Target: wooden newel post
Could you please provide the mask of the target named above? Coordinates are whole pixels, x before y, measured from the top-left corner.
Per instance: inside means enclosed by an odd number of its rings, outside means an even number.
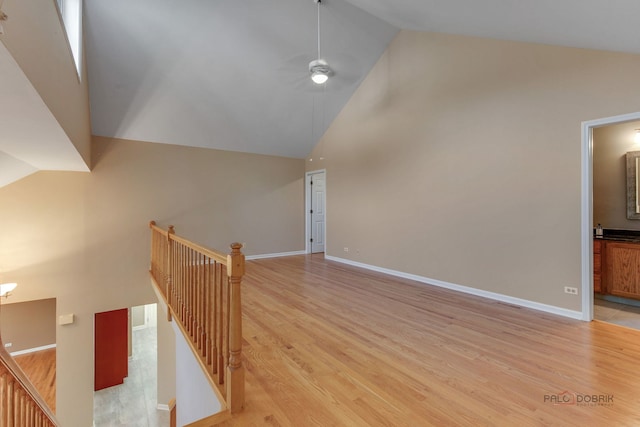
[[[229,281],[230,290],[229,337],[229,360],[226,373],[227,389],[226,397],[229,408],[232,414],[238,412],[243,408],[244,400],[244,369],[241,358],[242,354],[242,321],[241,298],[241,284],[244,273],[245,265],[245,256],[241,253],[242,244],[234,242],[231,246],[232,251],[227,257],[227,273]]]
[[[171,237],[173,235],[175,235],[175,229],[173,225],[168,226],[167,240],[167,244],[166,248],[167,252],[166,257],[166,261],[167,265],[165,266],[166,278],[166,295],[167,303],[170,307],[174,301],[173,292],[174,294],[173,285],[173,274],[172,270],[173,266],[173,252],[172,248],[173,244]],[[172,322],[171,310],[167,309],[167,321]]]

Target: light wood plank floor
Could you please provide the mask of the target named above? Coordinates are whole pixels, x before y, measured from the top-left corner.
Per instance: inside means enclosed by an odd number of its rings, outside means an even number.
[[[249,261],[243,291],[244,360],[246,369],[246,400],[245,411],[223,424],[229,426],[525,426],[640,426],[640,331],[599,322],[581,322],[441,289],[327,261],[320,255]],[[562,392],[601,396],[607,404],[592,405],[585,402],[559,405],[546,401]]]
[[[54,348],[26,354],[14,357],[15,360],[41,395],[52,411],[55,413],[56,393],[56,349]]]

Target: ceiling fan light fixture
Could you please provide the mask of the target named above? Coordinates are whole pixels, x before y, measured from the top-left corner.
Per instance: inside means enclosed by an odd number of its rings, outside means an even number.
[[[317,84],[320,85],[325,83],[328,81],[329,77],[328,75],[322,72],[314,72],[311,77],[312,81]]]
[[[310,62],[309,66],[309,70],[311,74],[311,78],[314,83],[319,85],[323,84],[327,82],[332,71],[326,61],[319,59]]]

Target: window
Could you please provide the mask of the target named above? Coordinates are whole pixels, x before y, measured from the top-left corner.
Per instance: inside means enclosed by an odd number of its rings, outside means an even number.
[[[82,50],[82,0],[57,0],[58,7],[63,21],[67,36],[79,76],[81,76]]]

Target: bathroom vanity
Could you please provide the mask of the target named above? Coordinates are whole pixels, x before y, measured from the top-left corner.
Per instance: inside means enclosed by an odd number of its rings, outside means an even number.
[[[604,237],[594,239],[594,260],[593,264],[594,272],[594,291],[598,293],[634,299],[640,299],[640,235],[630,234],[617,233],[609,234],[605,233]]]

